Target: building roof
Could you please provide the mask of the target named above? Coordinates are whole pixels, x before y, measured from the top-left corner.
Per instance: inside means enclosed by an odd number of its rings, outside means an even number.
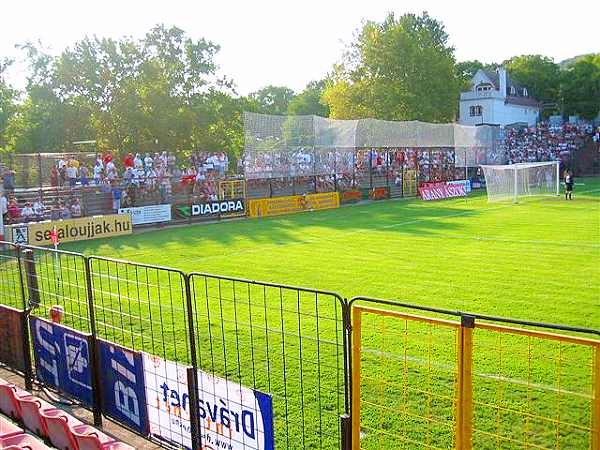
[[[497,72],[495,71],[491,71],[484,69],[482,69],[483,73],[488,77],[496,89],[499,89],[499,77]]]
[[[522,106],[526,106],[531,107],[540,108],[540,103],[536,99],[529,97],[511,95],[507,95],[505,102],[505,104],[510,104]]]

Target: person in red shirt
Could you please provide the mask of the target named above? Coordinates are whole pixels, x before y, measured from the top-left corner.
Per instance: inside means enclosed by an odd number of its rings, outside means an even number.
[[[134,166],[134,158],[132,154],[130,153],[128,153],[125,157],[123,161],[123,163],[126,170],[129,167],[133,168]]]

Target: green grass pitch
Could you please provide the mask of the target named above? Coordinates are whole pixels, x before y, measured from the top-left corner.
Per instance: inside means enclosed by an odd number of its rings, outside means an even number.
[[[427,202],[416,199],[391,200],[294,215],[169,228],[122,237],[61,245],[61,249],[194,271],[334,291],[347,298],[359,295],[484,314],[600,329],[600,179],[578,179],[573,202],[560,197],[525,198],[519,203],[488,203],[484,192],[476,192],[466,198]],[[276,448],[335,448],[338,441],[338,416],[343,400],[340,384],[341,331],[333,318],[340,312],[332,298],[199,278],[191,285],[196,299],[197,344],[202,368],[274,395]],[[474,337],[474,448],[588,448],[591,419],[592,352],[589,348],[476,330]],[[368,315],[363,320],[361,399],[362,448],[453,448],[453,394],[456,380],[456,335],[451,329]],[[186,361],[185,316],[165,291],[166,282],[177,287],[178,281],[150,273],[141,294],[134,289],[140,273],[95,262],[94,284],[100,315],[99,335],[171,359]],[[50,282],[43,292],[55,292]],[[45,304],[55,301],[51,294]]]

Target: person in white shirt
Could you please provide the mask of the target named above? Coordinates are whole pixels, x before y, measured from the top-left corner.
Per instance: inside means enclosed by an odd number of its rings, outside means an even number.
[[[152,168],[153,162],[153,160],[151,156],[147,153],[144,159],[144,164],[146,168],[147,169]]]
[[[6,223],[6,221],[8,210],[8,201],[5,195],[2,195],[1,199],[0,200],[0,205],[1,213],[5,223]]]
[[[34,216],[35,216],[37,220],[42,220],[44,217],[45,212],[45,208],[42,202],[41,198],[40,198],[34,202],[33,207]]]
[[[81,217],[82,213],[81,207],[80,203],[78,199],[74,199],[72,204],[70,208],[71,214],[72,217],[76,218]]]
[[[69,165],[66,169],[66,175],[69,182],[70,187],[74,187],[76,185],[78,172],[76,167],[72,165]]]
[[[34,212],[32,206],[30,202],[29,202],[22,208],[21,213],[21,215],[24,222],[28,222],[33,220],[34,216]]]
[[[100,184],[100,183],[102,176],[103,168],[100,162],[98,160],[95,165],[93,171],[94,180],[96,184]]]
[[[134,160],[134,166],[137,168],[143,167],[143,162],[142,158],[141,158],[139,153],[136,153]]]

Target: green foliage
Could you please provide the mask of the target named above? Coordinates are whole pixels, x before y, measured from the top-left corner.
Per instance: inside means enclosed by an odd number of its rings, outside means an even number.
[[[550,58],[540,55],[522,55],[511,58],[502,64],[507,70],[512,78],[522,85],[527,87],[529,95],[543,102],[556,102],[558,98],[560,90],[560,70],[558,65]]]
[[[585,118],[591,119],[596,117],[600,111],[600,53],[588,55],[578,58],[572,63],[566,66],[562,73],[562,95],[564,103],[564,111],[566,115],[579,114]]]
[[[256,92],[250,94],[249,97],[252,101],[256,102],[258,112],[266,114],[283,115],[287,114],[289,104],[295,96],[294,91],[287,87],[275,86],[269,85]]]
[[[461,84],[455,70],[454,49],[448,45],[448,36],[442,24],[424,13],[420,16],[406,14],[398,18],[390,13],[382,23],[367,22],[352,45],[344,63],[335,69],[334,82],[324,91],[323,100],[330,108],[332,117],[356,119],[366,115],[389,120],[419,120],[435,122],[453,121],[456,115]]]
[[[288,105],[288,114],[293,115],[317,115],[323,117],[328,117],[330,113],[329,108],[326,104],[322,103],[321,98],[326,86],[326,80],[322,80],[318,81],[311,81],[306,87],[304,91],[293,98]]]
[[[6,71],[13,62],[12,60],[5,58],[0,60],[0,150],[4,150],[7,145],[6,133],[11,117],[16,113],[16,101],[18,93],[6,81],[4,75]]]

